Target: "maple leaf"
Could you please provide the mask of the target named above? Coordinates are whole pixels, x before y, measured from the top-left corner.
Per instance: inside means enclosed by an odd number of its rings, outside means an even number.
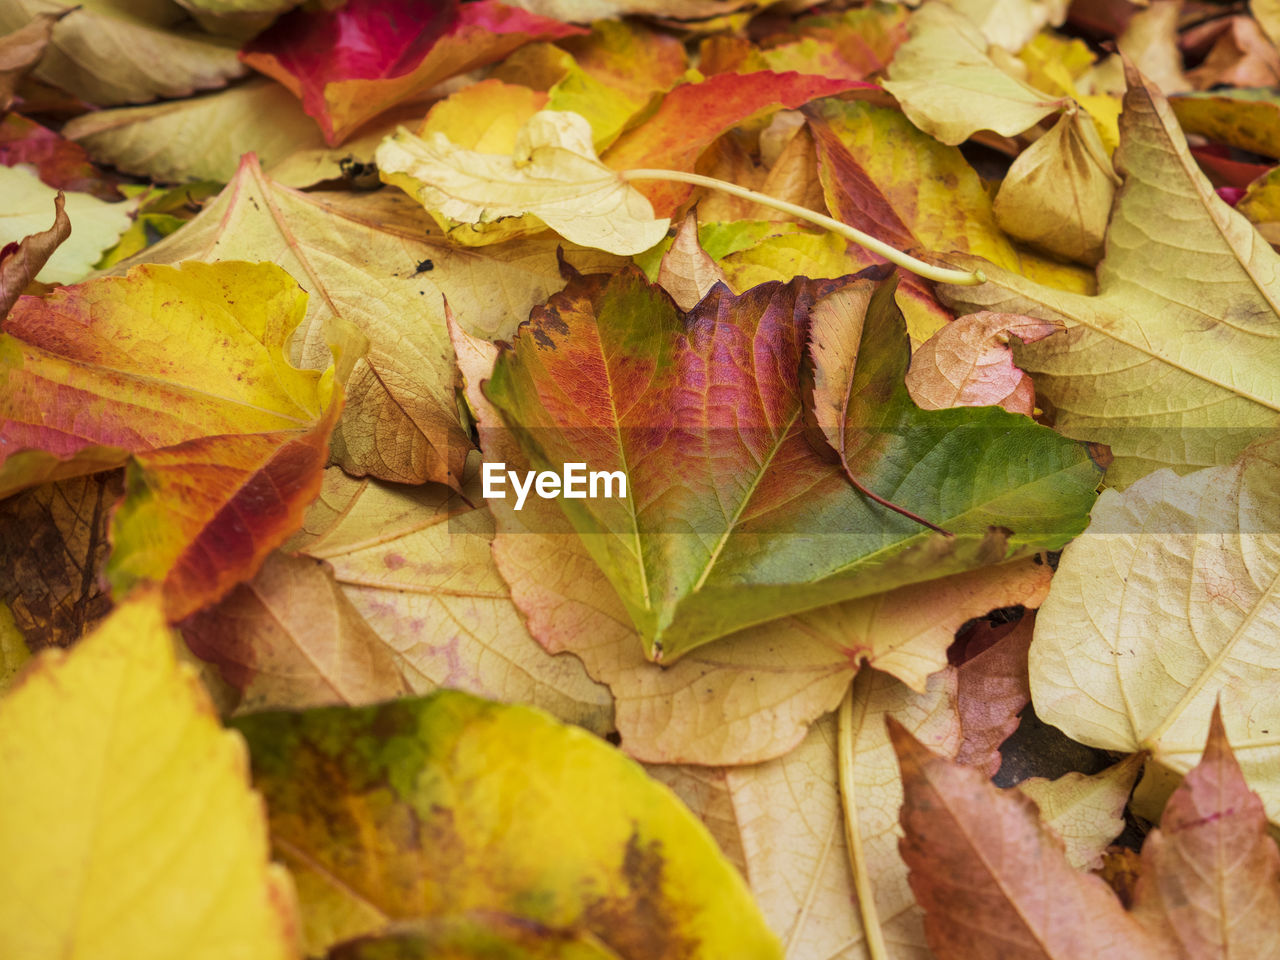
[[[580,29],[490,0],[464,4],[449,2],[427,5],[410,0],[351,0],[336,9],[315,11],[299,9],[286,14],[247,44],[240,55],[247,64],[286,85],[302,102],[304,110],[318,121],[328,143],[337,144],[368,119],[448,77],[496,61],[526,42],[580,34]]]
[[[1109,482],[1122,486],[1163,465],[1186,469],[1230,462],[1250,442],[1280,422],[1280,395],[1272,371],[1280,360],[1273,332],[1278,320],[1274,304],[1280,293],[1273,276],[1280,261],[1244,217],[1223,202],[1196,168],[1165,98],[1130,67],[1116,165],[1125,176],[1107,234],[1107,255],[1098,268],[1099,292],[1094,298],[1058,291],[1000,269],[990,271],[987,285],[974,288],[945,287],[940,291],[947,303],[1065,321],[1067,332],[1015,350],[1018,363],[1036,377],[1037,388],[1055,406],[1055,427],[1066,435],[1107,443],[1116,458],[1108,473]]]
[[[609,948],[613,956],[779,957],[778,943],[765,927],[741,878],[720,855],[711,837],[668,791],[648,779],[641,768],[589,733],[554,721],[537,709],[489,703],[453,690],[366,708],[325,708],[297,713],[258,714],[235,721],[251,746],[255,785],[267,798],[273,844],[297,877],[305,946],[315,954],[337,941],[392,932],[395,920],[460,921],[493,916],[499,932],[506,924],[540,928]],[[404,827],[416,821],[418,842],[404,843]]]
[[[94,166],[83,148],[65,137],[13,111],[0,118],[0,162],[7,166],[31,163],[43,184],[60,189],[89,193],[104,201],[116,201],[123,198],[118,188],[119,179]]]
[[[1027,420],[997,410],[919,412],[905,389],[906,341],[889,285],[883,288],[847,346],[859,356],[849,390],[847,460],[864,486],[885,489],[898,505],[946,524],[957,538],[929,540],[917,525],[864,498],[805,439],[799,377],[814,302],[850,281],[806,281],[763,285],[736,297],[719,287],[686,316],[634,271],[607,278],[575,278],[519,331],[513,347],[501,355],[486,390],[530,461],[542,469],[584,459],[592,470],[622,470],[629,480],[626,497],[562,504],[622,599],[652,658],[672,661],[698,645],[756,622],[1006,558],[1006,546],[988,535],[988,524],[1026,516],[1026,528],[1010,544],[1050,542],[1067,531],[1072,503],[1091,501],[1096,475],[1086,456]],[[955,461],[940,454],[950,442],[988,451],[1021,450],[1001,469],[998,483],[956,483]],[[927,446],[953,472],[944,487],[919,460]],[[817,531],[848,536],[814,538]]]
[[[344,326],[355,327],[369,342],[368,352],[355,361],[346,383],[347,407],[333,440],[334,456],[349,471],[401,482],[457,482],[470,441],[458,422],[441,297],[447,297],[460,320],[477,334],[506,337],[531,306],[561,286],[554,241],[511,245],[487,255],[458,249],[427,235],[428,221],[417,208],[389,193],[355,202],[345,194],[303,193],[278,185],[249,157],[227,189],[183,230],[113,269],[120,271],[137,262],[171,263],[192,260],[246,259],[278,262],[309,294],[306,317],[290,344],[290,360],[303,367],[325,367],[330,361],[329,339]],[[586,271],[614,262],[602,255],[570,250],[566,255]]]
[[[3,322],[0,352],[7,389],[0,397],[4,457],[0,461],[0,492],[6,494],[47,481],[87,474],[129,462],[125,499],[113,516],[113,552],[106,574],[120,594],[147,580],[165,583],[166,612],[176,620],[213,601],[256,570],[268,552],[292,532],[317,488],[327,439],[342,402],[333,396],[332,376],[294,369],[283,357],[282,346],[306,308],[304,297],[289,277],[273,265],[226,264],[138,267],[126,277],[98,279],[56,291],[47,298],[23,297]],[[141,313],[137,302],[164,302],[164,313]]]
[[[197,960],[239,956],[255,960],[297,959],[293,886],[287,871],[269,862],[266,824],[261,799],[247,784],[244,741],[221,728],[208,698],[190,667],[177,663],[158,599],[152,596],[125,604],[71,652],[49,651],[35,658],[0,702],[0,855],[9,868],[0,873],[0,953],[35,960],[115,954],[146,960],[179,955]],[[99,705],[105,697],[112,704],[108,723]]]

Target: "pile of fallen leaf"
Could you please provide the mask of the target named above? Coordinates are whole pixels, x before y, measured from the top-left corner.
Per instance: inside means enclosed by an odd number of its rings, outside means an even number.
[[[2,0],[0,10],[0,956],[8,960],[544,958],[1223,960],[1280,958],[1280,532],[1280,230],[1280,2],[929,0],[917,5],[696,0],[84,0]],[[623,496],[487,496],[486,470],[563,472],[572,463],[627,479]]]

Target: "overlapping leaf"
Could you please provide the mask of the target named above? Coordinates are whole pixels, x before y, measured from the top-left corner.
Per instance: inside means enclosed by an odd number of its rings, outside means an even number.
[[[1280,536],[1275,527],[1280,486],[1280,446],[1274,441],[1250,449],[1234,465],[1198,471],[1181,478],[1162,470],[1138,481],[1122,494],[1106,491],[1093,510],[1092,528],[1066,549],[1054,589],[1040,614],[1030,660],[1032,691],[1037,713],[1083,743],[1130,752],[1147,749],[1160,762],[1181,774],[1194,765],[1215,703],[1221,702],[1223,719],[1252,786],[1261,793],[1271,819],[1280,821],[1280,708],[1268,687],[1280,660],[1275,634],[1280,618]]]
[[[948,301],[968,307],[1066,320],[1067,332],[1015,351],[1019,364],[1035,375],[1038,389],[1055,406],[1055,426],[1066,435],[1108,443],[1116,457],[1108,481],[1121,486],[1162,465],[1183,469],[1229,463],[1252,440],[1280,422],[1280,382],[1273,373],[1280,362],[1280,259],[1243,216],[1222,201],[1195,165],[1165,98],[1130,68],[1117,167],[1125,177],[1106,237],[1106,256],[1098,269],[1098,295],[1091,298],[1058,291],[1003,270],[990,269],[988,285],[968,289],[944,288]]]
[[[601,947],[624,959],[660,956],[774,958],[781,954],[753,904],[743,881],[720,855],[711,837],[667,790],[649,780],[640,767],[585,731],[556,723],[538,710],[493,704],[453,691],[361,709],[328,708],[298,713],[259,714],[236,722],[251,744],[255,784],[267,797],[273,844],[297,876],[305,945],[312,954],[351,937],[392,932],[396,920],[471,924],[498,934],[508,926]]]
[[[192,670],[175,662],[173,642],[155,597],[127,603],[72,652],[51,651],[36,659],[0,703],[0,855],[7,867],[0,875],[0,954],[32,960],[125,956],[145,960],[242,957],[248,960],[297,960],[293,883],[282,868],[270,863],[262,800],[248,788],[244,743],[238,735],[224,731]]]
[[[333,10],[296,10],[283,16],[246,46],[241,56],[249,65],[281,82],[302,101],[304,110],[318,121],[329,144],[340,143],[366,120],[451,76],[496,61],[526,42],[578,34],[580,29],[490,0],[460,5],[456,0],[429,5],[409,0],[353,0]]]
[[[146,580],[165,584],[166,613],[176,620],[219,598],[239,580],[252,576],[267,554],[293,531],[318,488],[330,430],[340,408],[331,376],[290,367],[282,348],[305,311],[305,297],[288,275],[275,266],[228,262],[214,265],[144,266],[121,278],[103,278],[55,292],[45,299],[22,298],[3,322],[0,406],[4,456],[0,463],[0,491],[6,494],[47,481],[87,474],[129,462],[125,499],[113,518],[113,552],[107,574],[118,593]]]
[[[958,534],[947,540],[861,497],[841,470],[816,453],[804,436],[800,376],[814,301],[849,282],[797,280],[788,285],[766,284],[736,297],[719,287],[686,316],[635,271],[608,278],[577,278],[521,328],[513,348],[501,356],[486,390],[534,465],[559,470],[566,461],[585,461],[591,471],[623,471],[628,483],[626,497],[561,503],[615,587],[654,659],[670,661],[707,641],[758,622],[1006,558],[1008,547],[1062,542],[1090,503],[1097,475],[1082,451],[1030,422],[999,411],[918,411],[903,386],[907,339],[887,285],[865,317],[850,315],[845,356],[858,355],[848,383],[848,458],[863,484]],[[1014,528],[1012,540],[987,533],[993,522]],[[948,469],[946,484],[930,470]],[[958,462],[972,470],[960,481]]]

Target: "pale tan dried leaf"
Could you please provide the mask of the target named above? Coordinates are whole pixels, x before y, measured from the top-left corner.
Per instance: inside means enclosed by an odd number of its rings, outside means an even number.
[[[1179,15],[1182,7],[1182,0],[1154,0],[1135,14],[1117,41],[1117,48],[1167,96],[1191,89],[1191,85],[1182,68],[1182,56],[1177,44]]]
[[[296,151],[325,148],[324,139],[314,120],[303,112],[296,97],[280,85],[263,77],[220,91],[197,97],[88,113],[71,120],[63,129],[63,135],[82,144],[93,159],[126,172],[169,183],[200,179],[227,182],[236,176],[243,154],[254,153],[263,167],[269,168]]]
[[[1065,549],[1050,595],[1039,614],[1030,659],[1031,690],[1038,716],[1085,744],[1125,752],[1149,751],[1162,766],[1184,774],[1198,759],[1214,705],[1220,701],[1224,721],[1251,786],[1261,794],[1272,822],[1280,822],[1280,699],[1274,694],[1274,679],[1280,667],[1280,538],[1274,520],[1280,513],[1280,440],[1250,447],[1232,466],[1211,468],[1179,477],[1166,470],[1151,474],[1120,493],[1105,490],[1092,511],[1091,527]]]
[[[672,297],[681,310],[687,311],[697,304],[717,282],[726,282],[724,274],[720,267],[702,248],[698,240],[698,227],[696,211],[690,210],[678,228],[671,246],[663,256],[659,268],[657,281]]]
[[[98,106],[145,102],[162,97],[184,97],[196,91],[223,87],[231,79],[246,74],[249,69],[239,62],[235,42],[218,40],[183,26],[186,12],[165,0],[83,0],[55,26],[51,40],[33,76]],[[53,0],[8,0],[0,6],[0,32],[16,31],[40,13],[61,13],[72,5]]]
[[[1118,180],[1093,121],[1082,110],[1068,109],[1052,128],[1019,155],[1009,169],[992,206],[999,226],[1012,236],[1061,257],[1093,266],[1103,257],[1103,243]]]
[[[896,98],[913,124],[946,144],[959,144],[980,130],[992,130],[1006,136],[1019,135],[1066,105],[1067,100],[1040,91],[1006,73],[988,56],[986,38],[966,16],[940,0],[924,3],[909,20],[910,39],[898,49],[890,66],[885,88]]]
[[[438,132],[423,139],[403,129],[383,142],[374,155],[382,178],[417,199],[429,211],[442,218],[467,223],[482,223],[529,214],[570,241],[621,255],[639,254],[664,238],[669,220],[655,218],[649,200],[596,158],[589,122],[571,112],[542,110],[532,116],[519,133],[514,154],[490,154],[462,148]]]
[[[1056,779],[1032,778],[1018,783],[1017,788],[1037,803],[1042,820],[1064,841],[1067,860],[1076,869],[1093,870],[1101,866],[1106,848],[1124,829],[1123,814],[1135,781],[1143,766],[1143,756],[1136,754],[1093,776],[1074,771]]]
[[[492,521],[487,510],[472,509],[443,487],[404,488],[353,479],[331,468],[319,504],[308,519],[305,534],[288,545],[326,563],[355,610],[376,633],[396,672],[415,694],[441,686],[458,687],[492,699],[533,704],[603,735],[612,729],[612,707],[607,689],[591,681],[576,657],[548,655],[528,633],[491,558]]]
[[[650,767],[650,773],[668,783],[703,820],[722,847],[743,871],[768,922],[784,943],[787,957],[796,959],[865,960],[869,957],[846,844],[842,800],[837,786],[836,725],[832,716],[817,722],[796,749],[768,763],[744,767]],[[921,916],[907,883],[906,868],[898,853],[898,811],[903,795],[884,717],[892,715],[945,756],[953,754],[958,742],[954,669],[934,675],[925,693],[914,693],[885,674],[869,669],[855,687],[852,772],[857,786],[854,802],[866,881],[874,892],[875,912],[892,960],[932,960],[921,931]]]
[[[363,705],[414,693],[403,667],[379,635],[361,618],[334,580],[332,568],[323,561],[278,552],[270,556],[253,580],[238,586],[217,605],[192,616],[181,624],[182,635],[193,652],[203,659],[217,664],[224,680],[241,693],[237,710],[296,709],[340,704]]]

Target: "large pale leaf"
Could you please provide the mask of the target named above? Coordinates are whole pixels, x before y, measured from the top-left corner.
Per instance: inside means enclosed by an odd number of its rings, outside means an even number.
[[[137,267],[125,277],[102,278],[58,290],[45,299],[22,297],[2,325],[0,373],[6,389],[0,393],[0,493],[6,494],[50,480],[82,475],[130,462],[124,503],[113,514],[113,554],[106,574],[118,592],[145,580],[164,583],[167,614],[176,620],[219,598],[239,580],[252,576],[267,554],[299,525],[303,509],[318,490],[329,434],[339,408],[331,375],[292,368],[283,352],[285,342],[305,313],[305,296],[288,275],[272,264],[227,263]]]
[[[1095,506],[1091,528],[1066,549],[1050,596],[1040,612],[1030,659],[1033,700],[1039,716],[1084,743],[1120,751],[1148,750],[1162,764],[1182,774],[1197,761],[1215,702],[1221,702],[1223,718],[1250,783],[1262,796],[1271,819],[1280,823],[1280,705],[1273,693],[1274,675],[1280,667],[1280,535],[1274,523],[1280,509],[1280,441],[1251,448],[1232,466],[1205,469],[1179,478],[1166,469],[1143,478],[1122,494],[1107,490]]]
[[[161,0],[85,0],[55,26],[52,39],[33,75],[92,103],[102,106],[150,101],[159,97],[182,97],[197,91],[220,87],[247,70],[238,62],[234,44],[198,33],[182,23],[186,15],[177,5]],[[9,0],[0,6],[0,34],[18,29],[40,13],[63,13],[68,7],[57,0]]]
[[[584,730],[559,724],[535,709],[489,703],[454,690],[368,708],[327,708],[297,713],[258,714],[236,722],[251,744],[255,784],[267,796],[273,844],[297,876],[306,946],[313,954],[350,937],[387,931],[396,920],[475,922],[491,916],[496,925],[528,926],[606,947],[617,957],[776,958],[781,953],[754,906],[743,880],[720,855],[712,838],[669,791],[648,779],[642,768]]]
[[[175,662],[173,643],[156,599],[127,603],[71,653],[49,651],[39,657],[0,702],[0,860],[0,955],[27,960],[94,960],[105,957],[163,960],[179,956],[193,960],[287,960],[298,957],[292,883],[285,870],[269,863],[263,801],[248,788],[245,746],[239,735],[222,730],[209,700],[192,670]]]
[[[909,22],[910,39],[897,50],[889,69],[889,80],[883,85],[898,100],[911,122],[945,144],[959,144],[979,130],[988,129],[1007,136],[1018,135],[1065,106],[1067,100],[1044,93],[1004,72],[988,55],[986,38],[966,15],[940,0],[931,0],[920,7]]]
[[[227,189],[185,228],[115,270],[140,260],[165,263],[236,258],[280,263],[309,294],[307,315],[290,344],[290,358],[303,367],[322,367],[330,361],[327,340],[336,324],[353,324],[369,341],[368,353],[358,359],[347,381],[348,404],[333,440],[334,457],[349,471],[402,482],[457,480],[469,442],[457,419],[442,302],[446,296],[456,317],[474,333],[506,337],[532,306],[561,286],[554,241],[510,245],[488,255],[460,249],[427,234],[430,221],[406,200],[389,193],[353,198],[346,194],[303,193],[283,187],[262,173],[257,163],[248,157]],[[597,268],[604,256],[570,251],[568,256],[586,269]]]
[[[74,119],[63,128],[63,135],[83,145],[96,161],[159,181],[176,182],[205,179],[226,182],[235,176],[243,154],[252,152],[267,169],[296,151],[323,148],[324,142],[313,121],[303,113],[289,92],[276,83],[260,78],[204,96],[135,107],[98,111]]]
[[[882,286],[868,315],[832,316],[829,330],[845,323],[840,356],[859,356],[847,379],[846,458],[863,484],[957,534],[946,539],[860,496],[843,472],[811,447],[802,422],[800,373],[814,300],[843,286],[842,296],[872,281],[807,281],[762,285],[735,297],[720,286],[686,315],[635,270],[608,277],[578,278],[534,315],[499,359],[486,390],[532,463],[543,470],[585,460],[589,470],[625,472],[626,496],[560,502],[625,604],[653,659],[667,662],[720,635],[777,617],[1006,559],[1010,549],[1059,543],[1078,529],[1098,474],[1082,450],[1025,419],[995,409],[922,412],[910,402],[903,381],[909,348],[891,285]],[[1015,531],[1010,539],[988,532],[993,523]]]
[[[1036,376],[1037,389],[1055,406],[1057,428],[1069,436],[1106,442],[1116,456],[1108,481],[1121,486],[1161,466],[1186,469],[1229,463],[1250,441],[1280,422],[1280,316],[1280,258],[1247,220],[1218,197],[1193,160],[1166,99],[1130,67],[1116,164],[1124,179],[1106,237],[1106,255],[1098,269],[1097,297],[1064,293],[1000,269],[988,269],[989,284],[973,288],[943,288],[947,301],[973,309],[988,309],[1066,321],[1068,331],[1015,351],[1019,364]]]
[[[531,216],[573,242],[619,254],[636,254],[654,245],[665,236],[669,220],[656,218],[646,197],[597,160],[589,124],[581,115],[560,111],[541,111],[531,116],[519,133],[512,153],[487,153],[458,146],[438,131],[421,138],[403,129],[378,147],[376,159],[382,179],[403,189],[440,219],[483,225],[506,218]]]

